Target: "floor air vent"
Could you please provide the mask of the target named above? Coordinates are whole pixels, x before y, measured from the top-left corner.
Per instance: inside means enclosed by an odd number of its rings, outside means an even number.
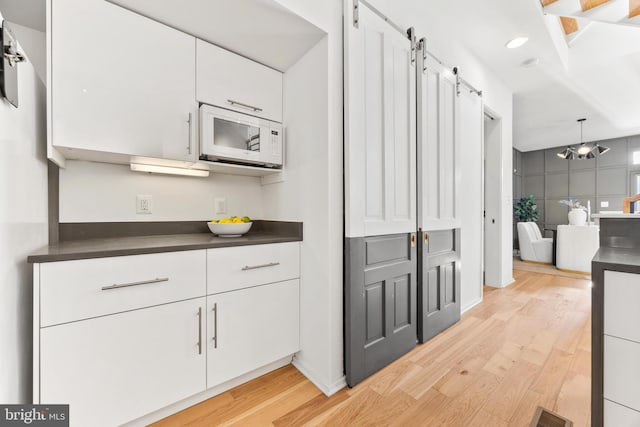
[[[538,407],[538,408],[530,425],[530,427],[573,427],[573,422],[558,415],[542,407]]]

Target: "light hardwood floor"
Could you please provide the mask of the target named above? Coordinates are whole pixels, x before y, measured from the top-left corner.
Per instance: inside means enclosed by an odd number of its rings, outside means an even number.
[[[155,427],[232,425],[237,426],[476,426],[486,427],[528,426],[536,409],[540,405],[572,420],[575,426],[590,425],[590,281],[524,271],[514,270],[515,283],[504,289],[485,288],[484,302],[466,313],[460,322],[351,389],[343,389],[328,399],[292,366],[285,367],[155,423]]]

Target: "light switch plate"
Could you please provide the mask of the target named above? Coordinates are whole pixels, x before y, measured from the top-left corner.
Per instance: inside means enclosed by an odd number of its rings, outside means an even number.
[[[152,195],[137,195],[136,200],[136,214],[152,214],[153,209],[152,202],[153,202]]]
[[[214,206],[215,214],[226,214],[227,212],[227,203],[226,198],[215,198],[214,201]]]

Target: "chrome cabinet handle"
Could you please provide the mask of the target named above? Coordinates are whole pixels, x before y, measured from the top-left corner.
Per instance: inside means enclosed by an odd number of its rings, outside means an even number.
[[[263,110],[264,109],[247,104],[229,99],[227,99],[227,102],[233,106],[234,105],[245,108],[251,110],[255,112],[262,112]]]
[[[136,286],[148,284],[153,284],[158,283],[165,282],[169,281],[169,278],[157,278],[155,279],[142,281],[126,283],[122,284],[116,284],[102,287],[101,290],[104,291],[116,289]]]
[[[214,303],[214,305],[212,311],[214,314],[214,335],[212,339],[214,343],[214,349],[217,349],[218,345],[217,328],[217,303]]]
[[[273,263],[261,264],[263,265],[250,266],[246,266],[242,268],[242,271],[246,271],[251,270],[264,268],[276,266],[280,265],[280,262],[271,262]]]
[[[189,112],[187,123],[188,123],[188,144],[187,148],[188,154],[192,154],[192,139],[191,135],[192,133],[192,114],[193,113]]]
[[[198,312],[198,344],[197,342],[198,350],[198,354],[201,355],[202,353],[202,307],[199,307]]]

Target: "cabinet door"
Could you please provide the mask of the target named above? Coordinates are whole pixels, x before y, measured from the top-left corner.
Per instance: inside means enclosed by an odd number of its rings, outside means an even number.
[[[195,38],[163,25],[103,0],[52,0],[51,8],[52,42],[51,62],[52,136],[54,146],[103,152],[191,161],[197,158],[196,130],[195,71]],[[68,158],[74,153],[66,151]]]
[[[197,99],[201,102],[245,113],[278,122],[282,122],[283,77],[282,73],[214,45],[198,40],[197,45]]]
[[[299,351],[299,280],[288,281],[230,292],[207,297],[207,387],[211,387],[232,379]]]
[[[41,329],[40,336],[40,402],[71,404],[71,426],[110,426],[119,425],[205,390],[206,364],[204,343],[205,297]]]
[[[420,160],[418,164],[418,226],[424,230],[450,229],[460,226],[456,215],[456,206],[457,180],[460,175],[457,167],[459,163],[457,158],[459,151],[456,146],[456,76],[428,55],[420,54],[421,64],[418,74],[418,156]]]
[[[345,194],[346,237],[355,237],[412,232],[416,230],[416,189],[415,67],[412,61],[412,47],[409,39],[362,3],[359,3],[359,20],[356,28],[352,16],[345,19],[345,68],[346,74],[345,89]]]

